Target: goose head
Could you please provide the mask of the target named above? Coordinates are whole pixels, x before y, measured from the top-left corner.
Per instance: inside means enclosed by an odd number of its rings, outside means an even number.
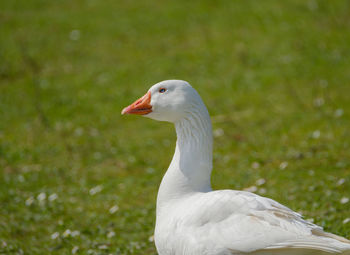
[[[199,95],[188,82],[180,80],[166,80],[153,85],[144,96],[140,98],[133,103],[122,110],[122,114],[131,114],[142,115],[149,118],[161,121],[165,121],[175,123],[186,117],[189,112],[196,106],[200,106],[205,107]]]

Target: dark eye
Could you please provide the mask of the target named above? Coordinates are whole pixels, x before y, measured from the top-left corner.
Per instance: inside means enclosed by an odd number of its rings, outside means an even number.
[[[159,91],[159,93],[163,93],[167,91],[166,90],[165,88],[160,88]]]

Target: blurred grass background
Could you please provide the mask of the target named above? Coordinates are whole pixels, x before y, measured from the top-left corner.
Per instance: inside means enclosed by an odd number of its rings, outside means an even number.
[[[151,85],[161,80],[174,78],[187,80],[199,91],[213,118],[215,141],[213,184],[215,188],[248,189],[272,198],[300,212],[327,230],[350,238],[350,160],[350,15],[350,1],[301,0],[271,1],[117,1],[78,0],[74,1],[6,0],[0,3],[0,254],[156,254],[152,238],[155,219],[155,203],[158,186],[172,156],[176,139],[172,125],[132,116],[120,116],[121,109],[146,92]]]

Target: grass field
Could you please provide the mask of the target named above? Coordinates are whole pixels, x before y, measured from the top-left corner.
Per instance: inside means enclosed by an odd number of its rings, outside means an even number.
[[[158,186],[172,156],[176,139],[172,125],[132,116],[120,116],[121,109],[146,92],[151,85],[161,80],[177,78],[187,80],[198,90],[212,115],[215,138],[213,188],[249,189],[285,204],[331,232],[350,238],[350,78],[350,1],[293,1],[115,1],[79,0],[75,1],[5,0],[0,3],[0,254],[157,254],[152,239],[155,220],[155,203]]]

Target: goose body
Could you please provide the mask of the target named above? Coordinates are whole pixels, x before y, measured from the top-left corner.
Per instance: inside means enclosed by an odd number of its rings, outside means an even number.
[[[166,121],[174,123],[176,129],[177,137],[175,152],[169,167],[162,180],[157,197],[156,224],[154,237],[157,250],[160,255],[241,255],[245,254],[258,255],[303,255],[350,254],[350,241],[342,237],[325,232],[322,228],[303,219],[301,215],[271,199],[260,196],[250,192],[230,190],[212,190],[210,180],[212,165],[212,147],[213,143],[211,121],[207,110],[199,95],[187,82],[178,80],[168,80],[153,85],[145,95],[134,103],[123,110],[122,114],[136,114],[162,121]]]

